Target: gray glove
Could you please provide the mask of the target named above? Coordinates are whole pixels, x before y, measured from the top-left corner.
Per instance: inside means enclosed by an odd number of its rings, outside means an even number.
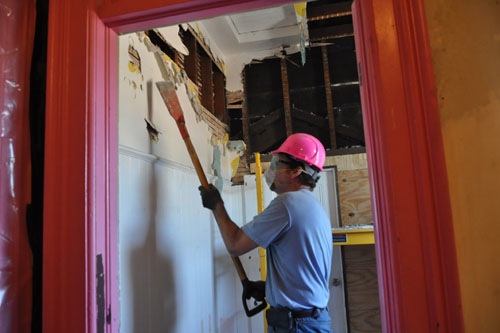
[[[223,203],[223,201],[217,188],[212,184],[210,184],[208,189],[204,188],[203,186],[199,186],[198,190],[199,189],[202,200],[202,203],[204,207],[209,209],[214,210],[218,202]]]

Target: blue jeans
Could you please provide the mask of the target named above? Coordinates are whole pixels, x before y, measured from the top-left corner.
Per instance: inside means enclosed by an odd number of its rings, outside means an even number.
[[[294,323],[291,329],[268,327],[268,333],[332,333],[331,328],[331,319],[327,309],[325,309],[320,313],[319,317],[315,318],[311,317],[297,318],[293,319]]]

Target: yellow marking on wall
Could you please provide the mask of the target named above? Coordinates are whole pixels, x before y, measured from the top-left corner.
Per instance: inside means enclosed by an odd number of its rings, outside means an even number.
[[[301,17],[306,17],[306,2],[300,2],[302,3],[298,3],[294,4],[295,11],[296,15],[300,16]]]
[[[128,64],[128,68],[130,72],[139,72],[140,74],[140,68],[130,61]]]
[[[238,169],[240,158],[238,155],[236,158],[231,161],[232,175],[233,178],[236,174]]]

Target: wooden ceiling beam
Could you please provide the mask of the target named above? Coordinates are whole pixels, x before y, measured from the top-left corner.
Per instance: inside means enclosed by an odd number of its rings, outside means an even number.
[[[342,25],[332,26],[320,28],[313,29],[309,29],[309,39],[311,42],[324,41],[330,39],[340,38],[344,37],[353,36],[353,24],[344,24]]]
[[[312,5],[307,7],[307,21],[315,21],[328,19],[336,17],[352,15],[352,8],[351,10],[352,1],[347,1],[345,2],[335,3],[317,6]]]

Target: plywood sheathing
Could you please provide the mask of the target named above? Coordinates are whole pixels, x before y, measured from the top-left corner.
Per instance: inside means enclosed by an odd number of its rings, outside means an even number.
[[[341,221],[341,226],[356,225],[365,225],[373,223],[371,208],[370,194],[367,159],[366,152],[359,154],[354,154],[334,156],[327,156],[325,166],[336,166],[337,172],[339,198]]]
[[[378,286],[376,262],[375,249],[373,245],[357,245],[355,246],[343,246],[343,253],[344,271],[347,302],[346,301],[349,326],[351,332],[381,332],[381,325]]]
[[[338,187],[340,203],[341,226],[356,225],[364,225],[372,223],[372,218],[369,187],[368,170],[366,169],[344,170],[338,170]]]

